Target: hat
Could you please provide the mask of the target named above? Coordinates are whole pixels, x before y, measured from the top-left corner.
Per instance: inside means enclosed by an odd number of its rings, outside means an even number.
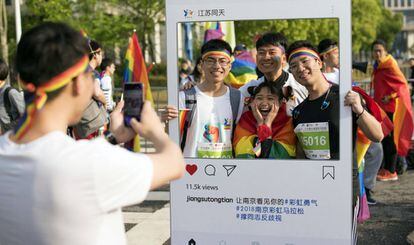
[[[244,44],[237,44],[234,49],[234,52],[239,51],[246,51],[247,49],[246,45]]]

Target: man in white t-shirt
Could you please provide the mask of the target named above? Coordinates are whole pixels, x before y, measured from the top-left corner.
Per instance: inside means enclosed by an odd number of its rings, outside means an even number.
[[[250,97],[248,90],[249,87],[256,86],[266,81],[271,82],[280,89],[282,90],[286,101],[286,110],[288,115],[290,116],[293,109],[307,97],[308,93],[305,87],[298,83],[291,74],[282,69],[287,65],[285,51],[287,47],[287,39],[283,34],[279,33],[269,32],[261,36],[256,42],[256,50],[257,48],[256,61],[258,70],[264,75],[257,80],[253,80],[240,87],[239,89],[245,97]]]
[[[67,126],[76,123],[81,117],[93,94],[94,84],[91,71],[88,67],[88,48],[87,41],[80,33],[64,24],[54,23],[45,23],[28,31],[22,36],[17,48],[16,67],[20,81],[25,90],[26,111],[17,127],[0,137],[0,244],[15,245],[29,244],[33,245],[114,244],[126,244],[121,207],[135,204],[144,200],[149,190],[160,186],[173,179],[179,178],[183,173],[184,160],[179,147],[172,142],[164,132],[160,120],[148,102],[144,104],[141,116],[141,122],[131,119],[131,128],[124,127],[122,110],[123,102],[119,103],[112,114],[111,133],[108,138],[111,143],[124,142],[133,138],[137,133],[153,142],[157,153],[149,155],[134,153],[113,145],[102,138],[89,141],[84,140],[76,141],[66,135]]]
[[[113,61],[109,58],[104,58],[100,66],[102,71],[102,73],[100,81],[100,87],[105,97],[106,103],[106,108],[108,112],[111,112],[114,108],[115,104],[113,100],[113,82],[112,77],[115,71],[115,65]]]
[[[324,39],[319,43],[318,47],[318,51],[320,55],[320,57],[323,63],[323,67],[322,70],[323,74],[328,81],[335,84],[339,84],[339,51],[337,42],[332,40],[333,39]]]
[[[228,43],[222,40],[215,39],[209,41],[202,46],[201,51],[201,55],[202,59],[201,64],[205,80],[200,84],[188,90],[179,92],[179,108],[182,113],[180,120],[184,126],[181,133],[181,144],[185,157],[208,158],[233,158],[232,143],[232,136],[236,123],[240,117],[243,109],[243,100],[240,92],[224,84],[224,79],[228,75],[231,68],[231,53],[232,49]],[[173,106],[167,106],[163,116],[163,120],[170,120],[179,116],[178,110]]]

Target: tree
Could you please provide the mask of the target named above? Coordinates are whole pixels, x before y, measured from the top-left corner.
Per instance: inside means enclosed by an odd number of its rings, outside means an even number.
[[[394,14],[383,6],[381,0],[352,0],[352,49],[355,54],[362,50],[369,50],[372,42],[379,36],[390,44],[394,39],[396,34],[402,29],[402,14]],[[247,21],[236,21],[235,25],[236,29],[236,33],[242,33],[242,35],[236,35],[237,42],[246,44],[250,47],[254,47],[254,37],[265,32],[272,31],[276,31],[284,33],[290,42],[296,40],[307,39],[316,45],[322,38],[333,38],[338,37],[338,22],[334,19],[303,19],[299,20],[269,20]]]
[[[395,14],[390,11],[390,10],[383,8],[382,11],[382,19],[377,28],[377,37],[379,37],[385,41],[386,41],[389,47],[394,41],[396,34],[400,31],[401,31],[403,24],[403,18],[402,14],[399,13]]]
[[[142,0],[138,1],[134,0],[120,0],[120,3],[124,4],[130,8],[132,13],[134,13],[132,16],[132,23],[136,23],[137,34],[140,40],[142,49],[145,50],[149,50],[149,54],[151,58],[151,60],[155,60],[154,53],[154,45],[149,37],[154,34],[154,29],[156,24],[161,22],[165,11],[165,0]],[[146,47],[149,45],[149,48]]]
[[[377,33],[377,27],[381,20],[381,6],[377,0],[352,0],[352,33],[353,53],[358,53],[362,49],[368,50],[372,42],[376,39]]]
[[[243,43],[250,47],[254,47],[254,38],[257,36],[269,31],[280,32],[284,34],[290,42],[297,40],[308,40],[315,44],[316,44],[321,40],[325,38],[330,38],[337,39],[338,35],[338,28],[339,22],[335,19],[295,19],[293,20],[268,20],[246,21],[236,21],[235,24],[237,43]]]
[[[5,0],[0,0],[0,41],[2,58],[7,64],[8,62],[8,51],[7,32],[7,16],[6,9]]]

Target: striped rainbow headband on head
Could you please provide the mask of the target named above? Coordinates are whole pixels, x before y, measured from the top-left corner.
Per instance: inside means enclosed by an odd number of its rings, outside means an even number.
[[[204,59],[209,56],[214,55],[220,55],[225,56],[231,63],[232,59],[232,58],[229,52],[225,50],[210,50],[212,51],[208,51],[203,54],[202,55],[202,59]]]
[[[26,101],[26,110],[15,129],[14,130],[16,139],[21,139],[28,131],[33,124],[33,120],[37,112],[43,108],[47,100],[47,93],[55,91],[65,86],[70,83],[72,79],[76,77],[86,70],[88,66],[89,60],[87,55],[85,55],[76,63],[74,65],[63,72],[52,78],[47,82],[43,84],[36,87],[33,83],[31,83],[20,80],[20,82],[24,90],[28,92],[34,94]]]
[[[311,49],[305,47],[301,47],[297,49],[293,50],[289,56],[288,60],[289,64],[291,60],[297,57],[302,56],[307,56],[318,59],[320,62],[320,58],[317,52],[316,52]]]
[[[337,47],[339,46],[333,45],[329,47],[325,50],[326,51],[320,52],[320,56],[322,56],[331,52],[339,48]]]

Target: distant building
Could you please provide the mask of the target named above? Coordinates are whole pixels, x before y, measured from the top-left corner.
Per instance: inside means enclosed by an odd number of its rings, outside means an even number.
[[[384,7],[390,10],[395,13],[401,13],[403,16],[403,27],[400,33],[398,33],[394,42],[393,47],[394,53],[397,58],[407,59],[414,56],[414,0],[383,0]]]

